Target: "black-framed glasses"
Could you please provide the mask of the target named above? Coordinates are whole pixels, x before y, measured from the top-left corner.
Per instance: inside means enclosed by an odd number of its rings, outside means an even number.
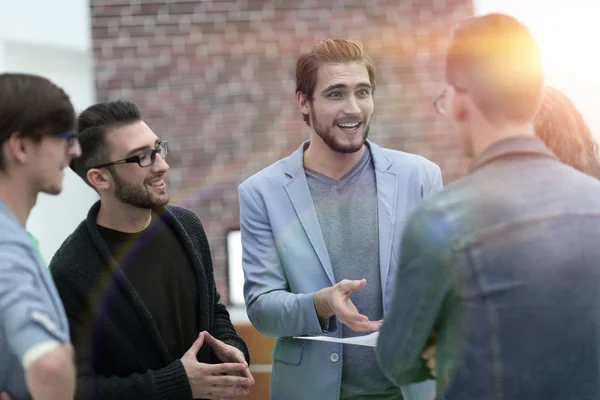
[[[157,154],[160,154],[163,159],[166,159],[168,152],[167,140],[164,140],[157,143],[155,149],[147,150],[140,154],[122,159],[98,165],[87,167],[87,170],[92,169],[96,169],[106,167],[113,165],[129,163],[137,163],[141,167],[148,167],[154,164]]]
[[[76,133],[70,132],[61,132],[54,135],[57,137],[66,139],[68,147],[72,147],[76,142],[78,137]]]
[[[433,101],[433,104],[435,109],[437,113],[443,116],[445,116],[447,112],[447,110],[445,106],[445,99],[447,95],[448,91],[448,87],[446,87],[439,93]],[[452,86],[456,92],[461,93],[466,93],[467,91],[466,89],[454,86]]]

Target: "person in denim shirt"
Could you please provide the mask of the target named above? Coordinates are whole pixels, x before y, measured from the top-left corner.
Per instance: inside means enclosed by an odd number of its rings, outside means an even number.
[[[600,179],[600,155],[598,151],[598,145],[582,115],[565,93],[555,88],[547,86],[544,91],[542,104],[534,122],[536,136],[540,138],[544,143],[557,157],[560,161],[594,177]],[[423,356],[431,373],[435,375],[436,358],[435,357],[436,349],[434,343],[423,352]]]
[[[73,106],[64,91],[42,77],[24,74],[0,74],[0,395],[2,399],[70,399],[74,393],[75,373],[67,319],[59,296],[49,273],[25,229],[26,222],[39,192],[58,194],[62,190],[63,170],[81,153],[76,134],[72,133],[75,117]]]
[[[398,385],[427,378],[430,374],[420,354],[432,342],[437,346],[436,374],[438,398],[452,400],[599,399],[600,395],[598,376],[600,365],[600,247],[596,236],[600,229],[600,181],[560,162],[535,133],[533,122],[541,101],[544,83],[539,50],[527,28],[510,16],[491,14],[466,20],[456,29],[448,53],[446,71],[447,87],[435,101],[436,110],[450,119],[475,159],[466,176],[447,186],[444,191],[425,200],[409,218],[404,234],[394,298],[381,331],[376,351],[379,365],[386,376]]]

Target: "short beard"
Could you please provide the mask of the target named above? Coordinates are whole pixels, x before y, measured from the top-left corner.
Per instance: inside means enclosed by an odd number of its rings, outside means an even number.
[[[170,201],[168,194],[159,197],[155,197],[147,191],[137,185],[132,184],[119,177],[116,171],[110,171],[111,174],[115,183],[115,195],[117,199],[123,203],[137,208],[154,210],[166,206]]]
[[[336,152],[345,154],[354,153],[361,150],[368,137],[370,128],[370,121],[367,121],[364,129],[362,141],[358,144],[354,145],[351,143],[344,145],[337,142],[335,136],[331,134],[332,127],[326,127],[318,123],[314,110],[312,106],[310,117],[311,124],[315,132],[326,144],[330,149]]]

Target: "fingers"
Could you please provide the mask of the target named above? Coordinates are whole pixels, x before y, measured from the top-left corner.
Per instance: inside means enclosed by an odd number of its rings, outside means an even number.
[[[202,398],[215,399],[235,399],[235,396],[246,395],[249,393],[249,388],[245,387],[235,387],[230,385],[226,386],[217,385],[209,387]]]
[[[221,361],[229,361],[238,362],[247,366],[244,354],[238,349],[221,341],[221,340],[215,338],[208,332],[204,330],[204,339],[207,344],[217,351],[222,355],[226,357],[226,360]]]
[[[191,356],[195,359],[196,356],[198,352],[202,346],[204,342],[204,332],[201,332],[196,340],[192,345],[188,351],[187,350],[186,355],[190,355]]]
[[[255,381],[249,369],[250,368],[246,368],[243,372],[242,374],[243,376],[251,381],[251,385],[252,385],[256,382]]]
[[[12,400],[12,399],[6,392],[2,392],[0,395],[0,400]]]
[[[436,354],[436,346],[433,345],[426,348],[422,353],[422,358],[424,359],[428,359],[435,356]]]
[[[380,325],[379,323],[374,321],[358,322],[345,322],[340,319],[340,322],[344,323],[347,326],[354,331],[359,332],[371,332],[379,330]]]
[[[213,337],[208,331],[203,331],[202,334],[204,334],[204,339],[206,342],[208,344],[212,346],[213,344],[217,345],[222,343],[222,342]]]
[[[334,303],[334,309],[336,317],[344,323],[347,323],[343,321],[351,322],[364,322],[368,321],[368,317],[364,315],[360,314],[354,305],[351,300],[344,301],[338,298]]]
[[[232,359],[242,364],[246,365],[246,367],[248,367],[244,354],[239,350],[233,347],[229,349]]]
[[[422,352],[421,356],[426,362],[426,364],[431,373],[435,378],[436,374],[436,347],[437,346],[433,345],[428,347]]]
[[[377,330],[379,330],[383,324],[384,320],[380,320],[376,321],[372,321],[373,323],[377,325]]]
[[[358,280],[349,280],[345,279],[336,284],[341,291],[345,293],[348,293],[352,291],[355,291],[363,289],[366,285],[367,282],[366,279]]]
[[[248,390],[253,382],[249,379],[245,377],[228,375],[216,375],[209,377],[206,381],[209,385],[213,385],[221,389],[230,389],[229,391],[223,390],[219,392],[214,392],[214,394],[225,394],[229,395],[234,394],[238,394],[236,389],[243,389]]]
[[[215,375],[224,374],[231,374],[237,372],[243,372],[247,367],[246,365],[239,363],[223,363],[219,364],[212,364],[208,365],[211,374]]]
[[[426,364],[428,368],[430,371],[431,375],[435,377],[436,375],[436,360],[433,356],[432,358],[427,359]]]

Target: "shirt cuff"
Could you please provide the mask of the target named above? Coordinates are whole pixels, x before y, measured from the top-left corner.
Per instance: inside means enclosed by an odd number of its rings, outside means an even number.
[[[53,340],[48,340],[35,345],[26,351],[23,357],[22,361],[24,370],[27,370],[30,365],[35,361],[44,355],[48,353],[56,348],[61,345],[61,342]]]

